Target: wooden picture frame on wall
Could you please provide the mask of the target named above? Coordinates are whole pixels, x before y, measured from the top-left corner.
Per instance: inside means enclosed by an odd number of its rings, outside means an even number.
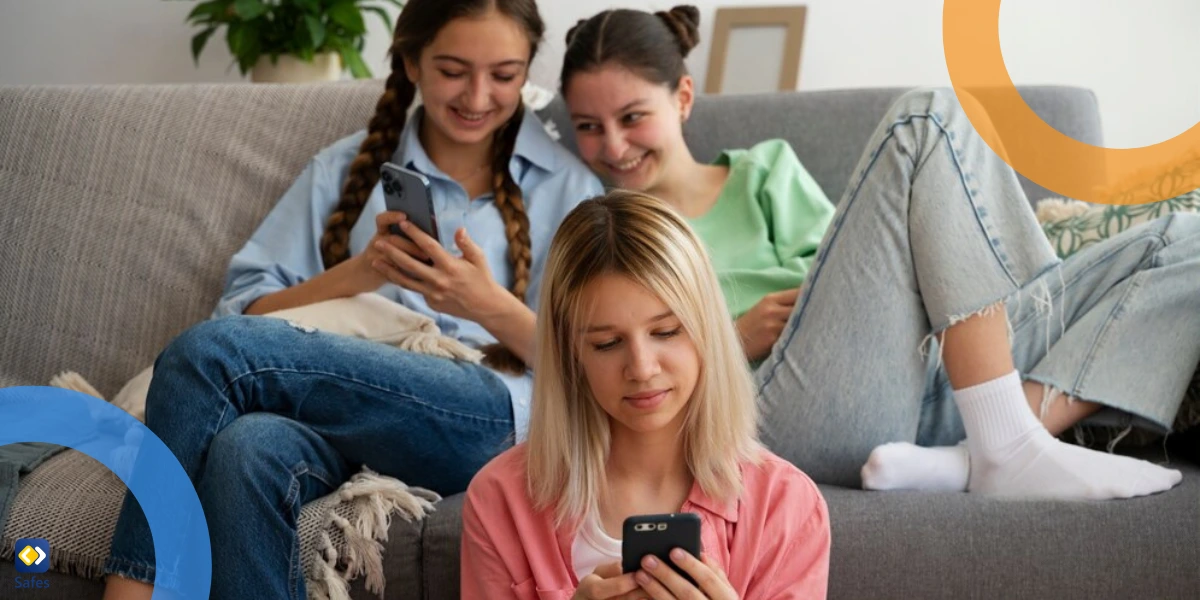
[[[709,58],[704,91],[709,94],[730,94],[796,90],[798,85],[806,11],[806,5],[785,6],[718,8],[716,12],[712,45]],[[754,60],[757,69],[742,69],[728,62]],[[778,64],[777,76],[773,71],[774,64]]]

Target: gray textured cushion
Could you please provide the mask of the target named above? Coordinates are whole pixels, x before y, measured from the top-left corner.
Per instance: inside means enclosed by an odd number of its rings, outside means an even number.
[[[1195,598],[1200,581],[1200,468],[1183,461],[1175,464],[1186,472],[1183,484],[1168,493],[1127,501],[1081,502],[1002,500],[957,493],[870,492],[820,485],[830,511],[832,539],[829,599],[876,599],[1051,598],[1089,600],[1099,598]],[[423,573],[428,598],[445,599],[459,598],[459,556],[462,495],[442,500],[437,513],[425,521]]]
[[[685,130],[686,139],[697,160],[712,161],[722,149],[748,147],[764,139],[783,138],[790,143],[805,166],[833,202],[839,202],[866,143],[888,108],[908,87],[724,96],[700,96]],[[1030,86],[1019,88],[1022,96],[1032,109],[1058,130],[1085,143],[1100,144],[1102,139],[1097,100],[1089,89],[1057,86]],[[547,109],[569,148],[576,149],[572,130],[563,102],[559,99]],[[1021,176],[1021,182],[1031,202],[1057,195]]]
[[[1200,468],[1178,460],[1173,466],[1186,471],[1182,486],[1163,494],[1141,499],[1099,502],[997,500],[968,494],[892,492],[880,493],[821,486],[830,509],[833,537],[829,598],[959,599],[964,598],[1053,598],[1064,599],[1129,598],[1195,598],[1200,583]]]
[[[0,87],[0,257],[0,301],[6,323],[0,330],[0,385],[45,384],[58,370],[77,370],[109,397],[128,379],[149,364],[170,338],[210,313],[221,290],[228,261],[314,154],[329,143],[364,126],[381,89],[380,81],[315,86],[237,85],[53,87]]]

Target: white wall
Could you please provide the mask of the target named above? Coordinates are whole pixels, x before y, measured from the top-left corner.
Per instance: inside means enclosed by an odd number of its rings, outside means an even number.
[[[1200,63],[1200,3],[1195,0],[1004,0],[1001,12],[1001,39],[1009,71],[1017,83],[1062,83],[1091,87],[1099,95],[1108,145],[1115,147],[1139,146],[1165,140],[1200,122],[1200,82],[1195,65]],[[196,68],[189,54],[190,30],[182,20],[195,3],[176,0],[0,0],[0,84],[39,83],[106,83],[228,81],[240,79],[220,34],[214,36]],[[702,41],[687,62],[702,87],[716,6],[805,3],[809,8],[800,81],[801,89],[948,84],[941,44],[941,0],[693,0],[702,12]],[[548,28],[547,39],[533,73],[535,82],[555,88],[564,34],[575,21],[610,6],[650,9],[667,9],[671,0],[540,0]],[[387,72],[385,54],[390,34],[372,17],[365,56],[378,76]]]
[[[183,21],[197,2],[178,0],[0,0],[0,84],[155,83],[238,81],[242,78],[227,48],[223,29],[209,39],[197,66],[191,56],[190,41],[195,31]],[[392,35],[375,15],[367,15],[368,35],[364,56],[375,75],[382,76],[388,72],[385,56]]]

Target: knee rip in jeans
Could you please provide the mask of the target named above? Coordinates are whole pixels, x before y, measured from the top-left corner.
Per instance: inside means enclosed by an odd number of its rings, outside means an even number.
[[[917,347],[922,358],[927,358],[929,354],[929,347],[935,339],[940,341],[943,332],[951,327],[968,319],[978,316],[987,316],[1004,309],[1007,300],[999,300],[973,312],[959,315],[951,315],[945,328],[927,335]],[[1038,279],[1029,292],[1038,315],[1047,319],[1052,319],[1054,314],[1053,294],[1046,279]],[[1054,267],[1059,279],[1061,293],[1058,314],[1060,332],[1058,338],[1065,336],[1065,311],[1066,289],[1061,263]],[[1045,354],[1049,353],[1053,340],[1051,327],[1046,327]],[[1011,349],[1014,337],[1012,322],[1006,318],[1007,337]],[[1019,289],[1014,295],[1018,303],[1016,314],[1020,314],[1023,303],[1023,295]],[[941,367],[943,360],[943,344],[939,344],[935,368]]]
[[[918,347],[918,351],[923,359],[928,358],[930,346],[934,341],[938,341],[938,353],[935,368],[940,368],[943,362],[944,343],[942,343],[942,335],[945,331],[959,323],[976,316],[987,316],[1004,309],[1004,301],[999,301],[968,314],[950,316],[947,325],[944,329],[932,332],[924,337]],[[1008,324],[1010,344],[1012,339],[1011,324]]]

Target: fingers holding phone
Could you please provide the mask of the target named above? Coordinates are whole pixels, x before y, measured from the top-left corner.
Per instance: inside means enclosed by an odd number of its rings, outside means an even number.
[[[616,562],[598,566],[592,573],[582,579],[571,600],[622,600],[645,597],[635,580],[633,574],[621,573],[621,564]]]
[[[424,262],[429,262],[430,258],[422,249],[407,236],[403,234],[401,224],[407,221],[407,215],[402,212],[389,210],[376,215],[376,233],[372,240],[370,245],[377,241],[385,241],[400,250]]]
[[[680,548],[676,548],[669,553],[670,565],[664,563],[653,556],[646,556],[642,562],[642,569],[635,573],[635,580],[641,589],[653,600],[684,600],[688,599],[737,600],[737,595],[724,572],[717,563],[707,556],[698,558]],[[687,578],[680,575],[679,569],[687,574]]]

